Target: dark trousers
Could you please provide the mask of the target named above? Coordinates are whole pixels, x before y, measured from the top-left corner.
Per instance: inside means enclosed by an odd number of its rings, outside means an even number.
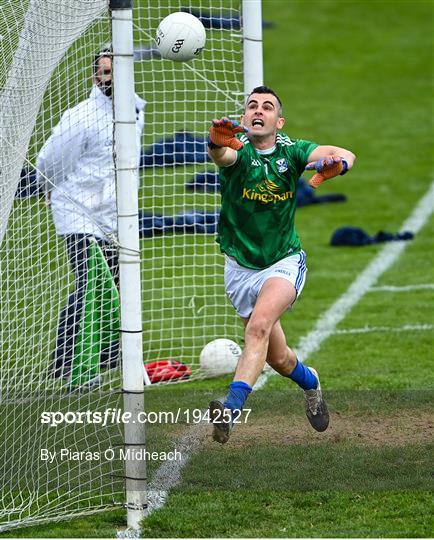
[[[88,254],[88,248],[94,237],[90,237],[84,234],[73,234],[63,236],[65,241],[70,264],[75,277],[75,288],[68,298],[67,304],[61,312],[57,331],[56,345],[53,357],[52,373],[54,377],[66,377],[70,375],[75,346],[83,312],[85,293],[86,295],[88,270],[87,266]],[[117,286],[119,288],[119,274],[118,255],[116,247],[107,241],[100,239],[95,239],[101,248]],[[117,365],[119,354],[119,336],[115,335],[110,346],[102,351],[100,361],[101,368],[111,368]]]

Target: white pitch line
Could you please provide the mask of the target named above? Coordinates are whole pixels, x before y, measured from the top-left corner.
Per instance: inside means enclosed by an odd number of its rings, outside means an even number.
[[[148,505],[154,510],[163,506],[168,492],[172,488],[180,483],[181,479],[181,472],[191,457],[198,449],[207,432],[209,426],[208,422],[203,421],[193,425],[176,441],[175,448],[181,455],[181,459],[174,461],[165,461],[157,470],[149,486],[152,491],[153,496],[153,500],[148,501]]]
[[[385,246],[342,296],[319,318],[313,330],[301,339],[297,349],[304,362],[311,354],[319,349],[323,341],[333,334],[337,326],[345,317],[352,308],[369,290],[383,273],[392,265],[407,246],[408,242],[394,242]],[[149,486],[150,490],[147,515],[164,506],[169,491],[180,483],[182,470],[193,454],[200,446],[208,431],[208,423],[204,422],[193,426],[175,443],[175,448],[181,451],[182,459],[164,462],[157,470],[153,479]],[[427,221],[433,210],[432,203],[434,192],[434,181],[428,191],[402,226],[401,230],[409,230],[415,233],[419,231]],[[271,372],[266,372],[261,375],[253,389],[257,390],[265,384]]]
[[[333,335],[359,334],[380,332],[397,333],[412,331],[428,331],[433,329],[434,325],[430,324],[420,324],[418,325],[404,325],[400,327],[393,327],[383,326],[373,327],[367,326],[358,328],[338,329],[334,331]]]
[[[398,286],[388,285],[372,287],[369,292],[383,291],[386,292],[404,292],[416,290],[434,289],[434,284],[416,284],[414,285]]]
[[[166,461],[158,468],[149,485],[148,498],[147,516],[164,506],[167,498],[168,492],[181,482],[181,473],[193,454],[198,450],[202,442],[205,438],[209,428],[209,423],[205,421],[201,421],[200,423],[194,424],[176,441],[174,448],[182,455],[180,460]]]
[[[351,310],[375,284],[381,275],[391,267],[410,243],[405,241],[399,241],[386,244],[377,255],[359,275],[346,291],[317,321],[314,328],[308,334],[301,338],[296,350],[301,360],[305,363],[309,357],[318,350],[324,341],[334,333],[337,326],[348,314]],[[410,215],[401,226],[401,230],[411,231],[415,234],[426,224],[433,211],[434,181],[426,193],[420,200]],[[263,373],[258,380],[254,388],[256,390],[263,386],[274,371],[270,370]]]

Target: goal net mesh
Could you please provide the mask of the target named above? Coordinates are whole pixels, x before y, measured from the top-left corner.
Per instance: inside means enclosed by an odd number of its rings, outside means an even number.
[[[68,174],[55,187],[49,179],[44,187],[35,172],[39,153],[66,111],[87,99],[92,89],[92,62],[95,54],[111,42],[109,13],[106,0],[3,0],[0,6],[0,320],[1,335],[0,390],[0,530],[90,513],[125,503],[122,460],[92,459],[97,454],[122,445],[122,426],[113,419],[103,423],[77,422],[77,414],[56,426],[41,421],[44,412],[58,413],[115,410],[122,408],[121,353],[117,350],[108,362],[102,361],[108,334],[116,333],[117,289],[110,284],[111,273],[101,258],[101,246],[93,241],[86,244],[87,278],[80,306],[72,301],[80,286],[71,264],[71,249],[77,256],[82,238],[66,242],[54,225],[53,208],[43,191],[54,188],[78,214],[86,212],[86,201],[68,191]],[[223,292],[223,260],[215,240],[219,203],[219,189],[216,170],[206,156],[206,137],[211,118],[241,114],[243,97],[243,69],[240,0],[193,1],[134,1],[135,90],[145,101],[145,123],[141,144],[139,196],[142,274],[143,355],[145,363],[173,359],[189,366],[193,378],[202,376],[198,356],[206,343],[221,336],[240,341],[242,330]],[[187,64],[161,60],[153,40],[159,21],[172,12],[188,10],[200,17],[208,32],[204,55]],[[73,357],[62,364],[58,338],[65,313],[75,319],[82,337],[73,336]],[[66,168],[73,149],[64,140],[61,165]],[[86,308],[91,315],[100,309],[102,322],[85,322]],[[88,218],[102,234],[105,230],[92,214]],[[112,246],[117,247],[116,233],[109,236]],[[93,172],[83,183],[95,181]],[[104,167],[114,167],[112,158]]]

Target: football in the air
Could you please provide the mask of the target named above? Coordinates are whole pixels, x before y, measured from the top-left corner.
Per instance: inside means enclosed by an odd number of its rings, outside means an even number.
[[[232,373],[236,370],[237,363],[242,351],[238,344],[231,340],[224,338],[219,338],[208,343],[202,350],[200,354],[200,368],[204,371],[206,376],[211,377]]]
[[[175,61],[188,61],[193,59],[199,57],[205,45],[206,37],[205,28],[199,19],[189,13],[181,12],[176,12],[169,15],[162,20],[159,25],[156,32],[156,43],[160,53],[163,58]]]

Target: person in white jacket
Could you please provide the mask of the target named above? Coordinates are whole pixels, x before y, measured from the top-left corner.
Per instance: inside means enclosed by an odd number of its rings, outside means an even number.
[[[90,242],[97,241],[103,252],[116,283],[118,285],[118,264],[117,251],[112,241],[117,232],[117,218],[116,193],[113,152],[112,71],[111,49],[107,48],[97,54],[93,62],[93,86],[88,98],[64,113],[38,155],[36,166],[38,184],[44,186],[51,209],[57,234],[65,239],[70,263],[75,276],[75,290],[69,296],[67,305],[60,316],[53,361],[52,374],[56,377],[69,377],[76,339],[80,326],[87,280],[87,261]],[[141,139],[144,123],[144,111],[145,101],[136,95],[136,136],[137,166],[140,162]],[[117,335],[110,348],[101,352],[101,367],[114,367],[117,362],[119,343]]]

